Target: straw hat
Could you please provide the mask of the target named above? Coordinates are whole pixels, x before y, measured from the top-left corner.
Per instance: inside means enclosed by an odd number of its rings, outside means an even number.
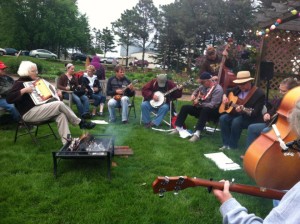
[[[254,78],[252,78],[249,71],[241,71],[237,73],[237,77],[236,80],[233,81],[234,83],[239,84],[248,82],[252,80],[254,80]]]

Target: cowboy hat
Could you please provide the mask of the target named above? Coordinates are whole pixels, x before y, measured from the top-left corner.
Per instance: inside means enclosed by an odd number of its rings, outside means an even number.
[[[252,80],[254,80],[254,78],[252,78],[249,71],[241,71],[237,73],[237,77],[236,80],[233,81],[234,83],[239,84],[248,82]]]

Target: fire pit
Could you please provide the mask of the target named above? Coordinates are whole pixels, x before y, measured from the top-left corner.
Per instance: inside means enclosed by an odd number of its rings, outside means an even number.
[[[57,160],[60,159],[100,159],[107,158],[107,168],[108,178],[111,179],[111,164],[112,158],[114,154],[114,136],[110,135],[91,135],[87,134],[77,138],[70,138],[66,144],[57,152],[52,152],[54,168],[54,176],[57,177],[57,166],[58,168]]]

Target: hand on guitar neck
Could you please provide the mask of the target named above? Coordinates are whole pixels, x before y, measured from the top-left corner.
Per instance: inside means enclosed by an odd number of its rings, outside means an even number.
[[[114,99],[118,101],[121,100],[122,96],[123,96],[125,91],[128,89],[130,89],[132,92],[134,89],[133,83],[134,84],[138,82],[138,80],[133,80],[132,83],[131,83],[128,85],[122,88],[117,89],[116,92],[116,96],[115,94]]]

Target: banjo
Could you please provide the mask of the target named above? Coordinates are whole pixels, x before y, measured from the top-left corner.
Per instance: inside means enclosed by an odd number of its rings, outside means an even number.
[[[166,96],[170,94],[176,90],[177,90],[183,86],[187,85],[192,83],[193,79],[192,77],[191,79],[185,82],[181,85],[177,85],[177,86],[171,89],[165,93],[159,92],[161,91],[157,91],[153,94],[157,96],[158,96],[158,101],[150,100],[150,105],[155,108],[158,108],[163,105],[166,101]]]

